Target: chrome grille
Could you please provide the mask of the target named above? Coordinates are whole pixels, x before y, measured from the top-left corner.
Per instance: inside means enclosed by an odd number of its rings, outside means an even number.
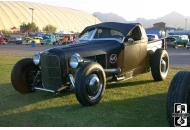
[[[41,69],[42,81],[44,88],[52,90],[56,90],[62,86],[62,81],[61,72],[60,61],[58,57],[54,55],[48,55],[42,54],[41,57]]]

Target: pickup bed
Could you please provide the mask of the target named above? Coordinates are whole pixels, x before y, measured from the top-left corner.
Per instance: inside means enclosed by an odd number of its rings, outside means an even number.
[[[13,68],[11,76],[12,85],[19,93],[28,93],[37,90],[58,93],[63,89],[74,90],[78,102],[85,106],[91,106],[97,104],[101,99],[105,90],[107,82],[112,83],[117,81],[126,80],[140,74],[146,73],[151,71],[154,81],[162,81],[167,77],[169,66],[169,58],[166,49],[165,39],[149,42],[145,30],[141,24],[129,24],[110,22],[102,23],[86,27],[80,34],[78,40],[73,44],[53,48],[34,54],[33,58],[28,58],[18,61]],[[23,79],[23,74],[27,77],[24,81]]]
[[[164,41],[161,41],[165,39],[158,39],[160,40],[150,41],[148,42],[147,47],[147,51],[152,50],[152,51],[156,51],[157,49],[162,48],[162,43],[164,43]]]

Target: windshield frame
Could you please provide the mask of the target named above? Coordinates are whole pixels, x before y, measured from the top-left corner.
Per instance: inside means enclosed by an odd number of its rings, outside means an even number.
[[[81,37],[87,32],[92,30],[93,32],[90,38],[88,39],[79,38],[78,40],[80,41],[81,40],[87,41],[91,41],[94,37],[98,29],[97,28],[93,28],[95,29],[87,30]]]
[[[93,30],[92,36],[88,39],[79,38],[77,41],[85,41],[98,40],[115,40],[119,42],[119,43],[123,43],[125,38],[124,34],[122,34],[122,33],[122,32],[119,31],[114,29],[109,28],[105,28],[105,29],[109,29],[110,31],[113,30],[118,31],[120,33],[124,36],[122,36],[123,38],[122,39],[116,38],[94,38],[96,33],[97,33],[98,29],[104,29],[102,28],[96,28],[88,30],[82,34],[82,36],[87,32]]]

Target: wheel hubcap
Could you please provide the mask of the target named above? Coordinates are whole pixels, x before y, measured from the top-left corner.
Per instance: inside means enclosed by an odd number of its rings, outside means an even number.
[[[164,73],[167,71],[167,65],[164,59],[162,59],[161,62],[161,72]]]
[[[97,74],[91,74],[89,77],[88,82],[87,80],[87,85],[88,97],[92,100],[94,100],[98,98],[101,93],[103,87],[102,83]]]
[[[96,94],[97,93],[100,86],[100,82],[98,77],[96,77],[98,76],[94,74],[90,76],[89,85],[88,83],[89,92],[92,94]]]

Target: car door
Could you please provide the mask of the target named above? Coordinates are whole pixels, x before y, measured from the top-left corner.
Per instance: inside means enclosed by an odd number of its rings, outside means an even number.
[[[125,42],[124,57],[124,67],[123,71],[126,72],[138,70],[141,70],[141,67],[143,67],[143,70],[146,63],[147,65],[147,41],[148,39],[145,32],[142,33],[141,30],[140,26],[138,26],[134,28],[131,33],[131,36],[129,36],[128,41]],[[131,37],[134,41],[131,42],[130,39]]]

